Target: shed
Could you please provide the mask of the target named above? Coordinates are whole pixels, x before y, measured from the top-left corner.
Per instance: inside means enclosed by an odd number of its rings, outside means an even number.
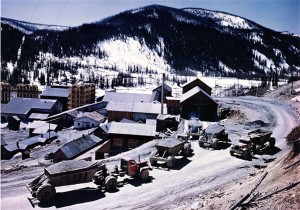
[[[8,128],[11,130],[18,130],[20,129],[20,125],[21,121],[19,117],[17,116],[9,116],[8,119]]]
[[[159,86],[154,89],[153,88],[152,101],[157,101],[161,102],[161,101],[162,85]],[[172,88],[168,85],[164,83],[164,93],[163,91],[164,95],[164,104],[166,101],[166,97],[168,97],[172,95]]]
[[[80,113],[78,114],[76,119],[74,121],[74,128],[77,129],[87,129],[91,128],[98,127],[101,122],[102,124],[105,120],[105,116],[102,115],[95,111],[94,112],[90,112]]]
[[[9,159],[11,158],[20,151],[16,143],[11,143],[13,144],[8,144],[2,147],[1,148],[1,159]]]
[[[197,86],[182,95],[180,102],[181,110],[181,117],[186,118],[184,119],[189,119],[192,117],[196,117],[203,121],[215,121],[217,116],[217,106],[218,106],[217,102],[213,100],[211,96],[199,87]]]
[[[94,135],[83,135],[83,136],[79,138],[69,142],[64,145],[55,152],[53,156],[53,160],[54,162],[58,162],[64,160],[68,160],[73,159],[77,157],[87,151],[100,144],[103,140],[99,138]]]
[[[49,123],[44,121],[33,121],[33,122],[28,124],[27,128],[29,129],[29,136],[41,135],[46,133],[50,131],[56,131],[57,133],[58,127],[56,124]]]
[[[164,131],[168,129],[173,130],[177,130],[178,125],[180,120],[179,117],[179,116],[170,115],[166,114],[162,115],[162,114],[157,117],[156,131],[157,130],[159,132]]]
[[[167,97],[166,99],[168,114],[176,115],[180,114],[180,102],[181,98],[177,97]]]
[[[182,93],[184,94],[196,87],[199,87],[205,92],[209,95],[211,95],[211,90],[213,89],[198,78],[196,78],[186,83],[182,86]]]
[[[122,150],[126,150],[129,148],[133,148],[146,142],[153,140],[156,136],[156,125],[152,125],[136,123],[130,123],[112,122],[108,133],[110,135],[111,143],[111,148],[117,148]]]

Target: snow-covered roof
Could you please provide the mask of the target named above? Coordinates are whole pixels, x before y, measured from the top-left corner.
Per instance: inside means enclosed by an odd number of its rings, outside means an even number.
[[[95,146],[103,140],[94,135],[85,135],[68,143],[67,143],[58,150],[61,150],[63,152],[68,159],[74,158],[75,156],[79,155],[83,152],[88,150]]]
[[[97,122],[103,122],[105,118],[104,116],[99,113],[95,111],[93,112],[88,112],[80,113],[78,114],[76,119],[74,120],[76,121],[85,117],[89,118]]]
[[[117,101],[134,102],[151,102],[152,94],[147,94],[129,93],[123,93],[111,92],[107,92],[104,97],[102,101],[107,101],[105,102],[113,101]]]
[[[45,90],[42,92],[40,96],[43,97],[45,96],[50,97],[68,97],[70,93],[70,92],[69,88],[65,88],[53,87],[47,86]]]
[[[161,104],[147,103],[128,102],[120,101],[114,102],[116,101],[110,101],[107,106],[107,110],[110,111],[128,112],[139,113],[159,114],[160,114],[161,110]],[[168,110],[164,109],[164,113],[166,113],[166,111]]]
[[[55,104],[58,101],[56,100],[43,99],[33,98],[22,98],[16,97],[18,98],[12,98],[7,105],[3,107],[2,113],[8,114],[25,115],[32,109],[39,109],[48,110],[52,109]]]
[[[180,103],[184,102],[191,97],[200,92],[201,92],[205,95],[212,101],[217,104],[212,97],[199,87],[197,86],[195,87],[182,95],[181,98]]]
[[[50,114],[36,113],[32,113],[28,118],[28,119],[39,120],[46,119],[49,115]]]
[[[127,123],[116,122],[112,122],[108,133],[111,134],[121,134],[126,135],[145,136],[154,137],[156,134],[156,125],[141,124]]]

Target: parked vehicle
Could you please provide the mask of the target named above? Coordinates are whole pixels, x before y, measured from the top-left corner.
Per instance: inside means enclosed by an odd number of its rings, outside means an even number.
[[[252,158],[251,151],[252,153],[252,145],[250,141],[247,141],[240,139],[238,143],[231,146],[230,151],[230,155],[232,156],[236,155],[240,156],[244,159],[247,160],[251,160]]]
[[[261,129],[257,129],[252,131],[251,131],[245,136],[241,136],[239,140],[239,144],[232,145],[230,152],[231,155],[239,155],[241,156],[245,159],[251,159],[251,153],[256,154],[254,153],[261,154],[262,154],[264,148],[274,148],[275,146],[276,140],[274,137],[270,137],[272,136],[272,132]]]
[[[80,160],[67,160],[52,165],[44,169],[44,174],[41,175],[33,180],[33,181],[26,185],[27,189],[30,191],[32,196],[37,199],[41,202],[49,202],[55,198],[56,191],[55,187],[89,182],[94,181],[95,184],[99,185],[109,191],[116,189],[117,185],[117,180],[115,177],[110,175],[106,168],[106,165],[97,163],[92,163],[88,161]]]
[[[156,152],[150,157],[150,161],[151,165],[156,165],[158,161],[164,164],[169,168],[172,168],[175,164],[176,160],[174,155],[183,154],[184,156],[188,156],[191,152],[191,144],[185,140],[181,141],[173,137],[169,138],[168,138],[160,140],[156,146]]]
[[[217,149],[219,146],[219,142],[228,143],[228,134],[226,131],[224,126],[216,124],[208,127],[204,130],[203,130],[198,142],[199,146],[202,147],[212,147],[213,149]]]
[[[276,143],[276,139],[273,137],[271,137],[273,133],[269,131],[262,129],[257,129],[248,133],[249,138],[251,142],[253,145],[253,152],[258,154],[262,154],[262,150],[267,147],[274,148]]]
[[[148,161],[140,161],[138,162],[132,159],[128,158],[122,158],[121,160],[120,169],[119,171],[118,166],[116,166],[114,171],[110,173],[112,174],[111,175],[117,178],[120,176],[121,177],[125,176],[125,175],[136,178],[140,177],[143,181],[148,180],[149,176],[149,170],[151,170],[153,169],[149,166]]]
[[[187,134],[189,139],[196,140],[198,139],[201,134],[202,128],[203,126],[201,121],[197,118],[191,118],[188,122],[188,130]]]

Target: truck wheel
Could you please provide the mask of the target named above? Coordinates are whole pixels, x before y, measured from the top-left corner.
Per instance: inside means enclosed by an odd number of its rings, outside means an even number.
[[[199,143],[198,141],[199,147],[203,147],[204,145],[203,141],[199,141]]]
[[[36,195],[38,200],[42,202],[49,202],[55,198],[56,191],[54,187],[50,184],[46,184],[41,186],[37,189]]]
[[[168,155],[166,164],[168,168],[172,168],[175,164],[175,162],[176,160],[174,156],[169,156]]]
[[[144,169],[143,171],[142,169],[140,176],[143,181],[147,180],[149,177],[149,170],[148,169]]]
[[[151,166],[153,166],[157,165],[157,161],[156,161],[151,158],[150,157],[150,162]]]
[[[212,143],[212,147],[213,149],[217,149],[218,147],[218,139],[213,139]]]
[[[112,176],[108,176],[107,178],[106,176],[105,183],[105,188],[107,191],[111,191],[117,188],[117,180],[116,178]]]
[[[262,146],[261,145],[257,145],[256,149],[256,153],[260,155],[262,154]]]
[[[187,155],[188,157],[190,153],[190,149],[191,149],[189,144],[184,144],[183,151],[183,155],[187,157]]]
[[[246,160],[250,160],[251,159],[251,155],[249,151],[244,151],[242,155],[242,158]]]
[[[274,148],[275,147],[276,139],[273,137],[271,137],[269,141],[269,146],[270,148]]]
[[[234,151],[230,150],[230,155],[233,156],[234,156]]]
[[[226,130],[224,133],[224,140],[227,144],[228,142],[228,132]]]

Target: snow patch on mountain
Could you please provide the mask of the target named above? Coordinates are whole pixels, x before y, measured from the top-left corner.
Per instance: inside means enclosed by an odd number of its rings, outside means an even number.
[[[216,20],[221,26],[228,27],[236,28],[241,29],[254,29],[255,27],[246,20],[240,17],[224,13],[220,12],[211,11],[202,9],[192,9],[188,8],[183,10],[185,11],[198,16],[203,17],[211,18]]]
[[[7,24],[14,28],[19,30],[26,34],[31,34],[36,31],[41,30],[48,30],[61,31],[69,29],[70,27],[65,26],[51,25],[42,24],[32,23],[27,22],[23,21],[14,20],[6,18],[1,18],[1,23]]]
[[[134,65],[142,69],[146,69],[146,68],[150,69],[155,70],[159,73],[167,69],[171,69],[167,62],[163,57],[164,51],[164,46],[163,39],[160,39],[160,44],[157,45],[155,50],[151,50],[145,43],[144,41],[141,42],[135,38],[127,37],[125,40],[113,38],[108,40],[103,41],[98,44],[99,49],[104,52],[106,56],[102,59],[100,61],[104,66],[114,64],[119,69],[126,70],[130,66]]]

